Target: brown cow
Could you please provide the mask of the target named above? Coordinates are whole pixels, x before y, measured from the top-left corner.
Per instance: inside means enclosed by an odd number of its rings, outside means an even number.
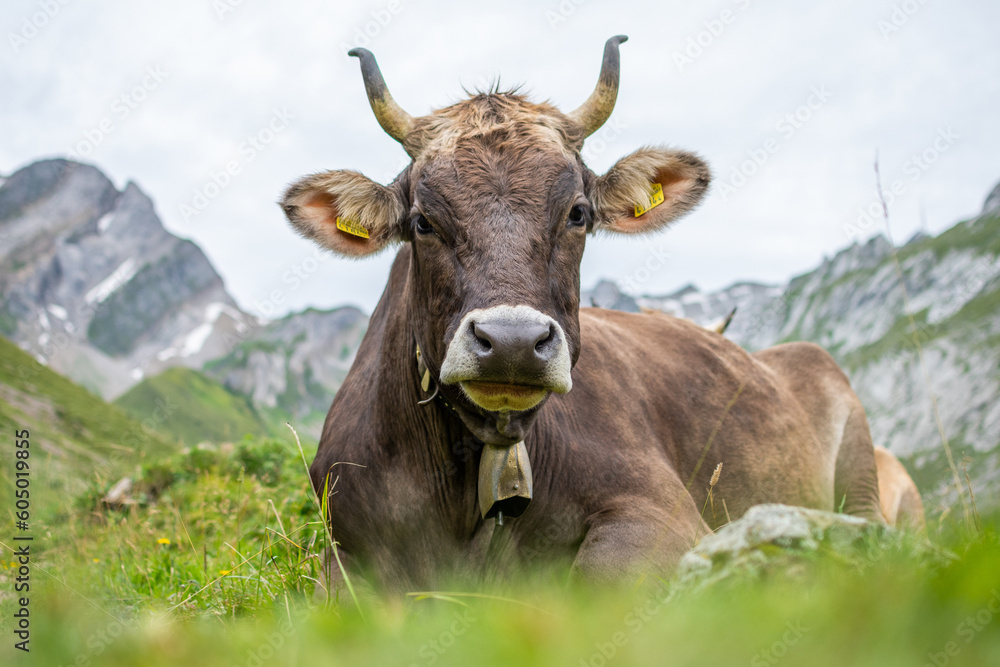
[[[915,484],[900,461],[888,450],[883,447],[875,447],[875,454],[877,469],[881,511],[885,519],[890,525],[904,527],[919,531],[925,531],[925,515],[922,500]]]
[[[315,174],[290,186],[281,205],[296,230],[342,256],[362,257],[401,243],[385,289],[350,372],[332,404],[310,474],[316,492],[331,486],[328,518],[344,566],[391,590],[433,586],[457,577],[506,576],[525,564],[561,564],[588,581],[613,581],[645,571],[668,571],[705,532],[726,520],[725,514],[701,517],[713,468],[725,463],[713,502],[735,519],[756,503],[776,502],[852,513],[881,521],[874,454],[864,409],[829,354],[813,344],[786,344],[752,355],[721,336],[679,318],[579,307],[580,265],[588,233],[638,234],[659,231],[700,202],[710,182],[709,167],[693,153],[656,147],[638,149],[598,176],[584,165],[580,153],[584,140],[610,116],[617,95],[620,36],[607,41],[598,86],[583,106],[569,114],[511,92],[484,92],[424,117],[411,117],[392,100],[371,52],[356,48],[372,109],[384,130],[404,146],[413,162],[387,187],[346,169]],[[524,442],[533,473],[533,499],[522,516],[499,527],[477,507],[480,454]]]

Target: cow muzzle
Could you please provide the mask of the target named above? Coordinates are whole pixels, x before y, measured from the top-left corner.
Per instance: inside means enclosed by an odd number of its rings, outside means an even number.
[[[572,387],[570,354],[563,329],[554,319],[528,306],[499,306],[471,311],[464,316],[448,347],[440,372],[442,384],[458,384],[467,398],[481,409],[491,412],[514,412],[528,410],[542,402],[550,392],[567,393]]]

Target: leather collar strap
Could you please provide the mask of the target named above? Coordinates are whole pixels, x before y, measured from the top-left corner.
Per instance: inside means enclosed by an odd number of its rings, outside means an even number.
[[[483,444],[479,468],[478,489],[478,502],[482,517],[486,519],[493,517],[497,526],[503,526],[504,516],[517,517],[525,511],[532,498],[532,474],[527,451],[523,441],[509,447],[500,447]],[[416,348],[416,358],[421,390],[427,394],[433,379],[428,364],[424,361],[418,342]],[[437,397],[448,409],[455,410],[440,392],[440,383],[434,380],[434,391],[428,398],[418,401],[418,405],[427,406]]]
[[[431,382],[435,385],[432,394],[428,398],[418,401],[418,405],[426,406],[432,403],[436,397],[443,405],[454,412],[457,412],[440,391],[440,385],[438,381],[433,378],[429,367],[423,358],[419,343],[416,343],[416,357],[418,372],[420,379],[421,390],[426,394],[430,389]]]

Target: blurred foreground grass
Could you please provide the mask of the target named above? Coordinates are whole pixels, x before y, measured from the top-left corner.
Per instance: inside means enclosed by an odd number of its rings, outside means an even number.
[[[944,551],[924,550],[913,536],[888,536],[857,559],[817,562],[805,577],[744,582],[700,592],[670,594],[670,586],[659,584],[600,591],[572,588],[550,578],[504,591],[477,591],[386,600],[363,597],[358,608],[347,599],[325,608],[311,601],[325,537],[297,451],[279,440],[246,440],[233,446],[197,448],[142,467],[129,505],[119,509],[102,508],[103,485],[76,496],[47,499],[60,510],[34,522],[30,655],[13,650],[13,573],[8,550],[0,558],[0,601],[2,605],[0,665],[181,665],[188,667],[235,665],[632,665],[1000,665],[1000,519],[983,516],[983,531],[972,533],[953,518],[930,522],[931,537]],[[61,493],[40,470],[32,494]],[[4,517],[3,543],[13,532],[9,516]]]

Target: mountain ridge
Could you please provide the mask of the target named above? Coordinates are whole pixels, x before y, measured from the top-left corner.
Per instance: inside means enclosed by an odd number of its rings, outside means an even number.
[[[987,197],[981,213],[934,236],[919,233],[895,250],[883,234],[854,243],[780,286],[738,284],[707,294],[690,285],[667,296],[625,295],[641,307],[667,312],[709,326],[735,306],[738,311],[725,335],[751,351],[794,340],[808,340],[826,347],[846,372],[867,411],[874,441],[889,448],[909,465],[930,499],[946,505],[956,496],[935,415],[935,404],[946,436],[959,464],[968,456],[970,481],[979,499],[995,504],[1000,486],[1000,239],[1000,184]]]
[[[179,365],[201,373],[209,362],[228,360],[228,376],[213,375],[231,391],[249,397],[257,409],[275,408],[278,394],[256,389],[237,373],[233,353],[248,346],[273,344],[288,347],[288,327],[338,340],[340,326],[352,333],[368,321],[360,311],[306,309],[269,322],[244,312],[225,288],[223,280],[197,244],[168,232],[160,220],[151,199],[131,179],[120,192],[97,166],[56,158],[33,162],[0,181],[0,330],[36,359],[111,401],[145,381]],[[346,372],[341,354],[332,366],[315,354],[323,342],[310,339],[308,361],[286,349],[291,364],[277,364],[268,380],[280,395],[291,387],[311,406],[307,414],[293,413],[316,422],[316,404],[330,399]]]
[[[156,396],[199,391],[233,407],[234,429],[293,420],[308,434],[317,437],[329,405],[348,371],[367,328],[368,317],[356,308],[308,309],[267,322],[241,311],[205,255],[193,242],[171,235],[160,223],[151,200],[131,180],[120,192],[96,167],[59,159],[33,162],[0,182],[0,332],[58,371],[110,399],[135,388],[129,407],[140,414]],[[581,304],[638,312],[655,309],[711,326],[738,309],[726,335],[750,352],[791,340],[810,340],[828,349],[849,376],[868,413],[874,440],[901,456],[934,499],[946,505],[953,494],[931,403],[936,399],[943,428],[961,462],[963,452],[971,458],[972,487],[991,492],[1000,488],[1000,239],[1000,183],[987,194],[981,214],[934,236],[918,233],[897,249],[881,234],[843,248],[814,268],[775,286],[746,280],[708,293],[690,284],[666,294],[628,294],[606,279],[581,292]],[[217,393],[223,390],[246,400],[255,415],[241,413],[240,405]],[[191,370],[156,381],[165,370],[180,366]]]

